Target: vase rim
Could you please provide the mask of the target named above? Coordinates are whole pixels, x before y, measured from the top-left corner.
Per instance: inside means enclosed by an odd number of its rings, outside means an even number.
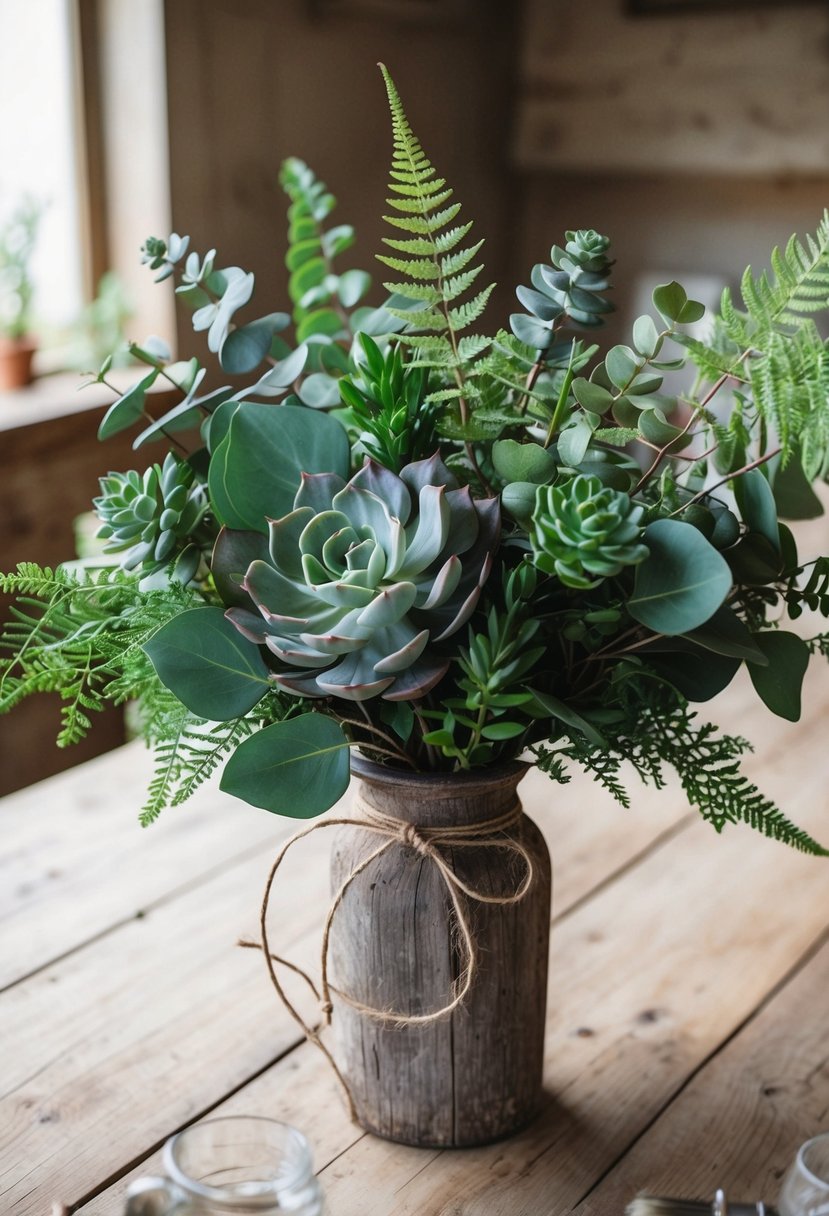
[[[383,765],[369,760],[359,754],[351,752],[351,774],[359,779],[387,786],[415,786],[422,790],[427,789],[436,791],[443,788],[450,792],[462,786],[467,789],[504,784],[517,783],[532,766],[529,762],[515,759],[494,765],[475,768],[465,771],[451,773],[443,772],[418,772]]]

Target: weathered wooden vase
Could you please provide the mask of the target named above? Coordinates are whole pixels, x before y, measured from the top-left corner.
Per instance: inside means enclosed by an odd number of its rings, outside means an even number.
[[[517,1131],[537,1113],[541,1102],[551,884],[550,855],[539,830],[521,811],[516,788],[527,767],[517,762],[484,772],[461,775],[409,775],[352,757],[352,767],[359,780],[354,816],[379,816],[413,826],[407,843],[404,832],[350,881],[332,925],[330,947],[334,988],[332,994],[338,1058],[362,1126],[383,1137],[418,1146],[460,1147],[486,1143]],[[404,1020],[445,1008],[470,962],[447,877],[420,841],[443,827],[467,827],[475,842],[461,845],[433,838],[441,859],[469,891],[508,901],[489,903],[462,894],[457,897],[475,950],[471,985],[461,1004],[436,1020],[414,1023]],[[332,882],[335,892],[378,846],[377,832],[351,826],[338,829],[332,856]],[[406,1016],[398,1019],[370,1016],[354,1003]],[[507,828],[489,832],[480,826],[511,815],[516,814]],[[529,858],[533,877],[520,899],[515,899],[527,877]]]

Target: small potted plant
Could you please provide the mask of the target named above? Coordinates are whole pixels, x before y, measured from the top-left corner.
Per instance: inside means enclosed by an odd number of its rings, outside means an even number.
[[[809,658],[829,654],[829,633],[802,637],[790,626],[807,608],[829,616],[829,557],[803,560],[784,520],[822,512],[812,486],[829,471],[828,349],[811,316],[829,303],[829,215],[814,235],[773,253],[771,273],[744,275],[739,302],[726,290],[709,340],[686,332],[705,310],[674,281],[654,290],[653,312],[635,320],[631,341],[602,351],[591,339],[612,307],[610,240],[590,229],[572,230],[516,291],[520,307],[494,335],[481,324],[491,287],[480,287],[480,245],[410,128],[393,82],[385,74],[394,132],[383,299],[369,307],[370,275],[339,266],[354,231],[329,220],[336,200],[303,162],[286,161],[281,180],[290,200],[287,263],[291,309],[240,319],[254,292],[254,275],[189,250],[187,237],[147,240],[142,258],[193,310],[193,324],[233,382],[207,390],[198,358],[176,363],[157,339],[131,349],[145,371],[103,417],[100,438],[137,426],[136,451],[160,444],[160,459],[103,478],[95,506],[107,557],[53,571],[26,564],[0,582],[18,601],[0,668],[0,710],[37,691],[58,691],[65,701],[61,746],[75,741],[106,702],[136,700],[139,727],[159,759],[142,820],[148,823],[223,766],[222,789],[275,813],[311,820],[335,804],[356,772],[358,801],[344,823],[334,817],[334,897],[325,926],[321,1004],[341,1033],[336,1063],[358,1120],[380,1134],[419,1144],[468,1145],[514,1131],[534,1113],[540,1097],[550,879],[549,858],[538,830],[522,815],[516,787],[530,763],[564,786],[577,764],[625,803],[624,763],[659,786],[667,766],[714,829],[744,823],[809,854],[827,853],[743,776],[738,759],[748,744],[698,720],[694,707],[723,690],[743,666],[769,711],[796,721]],[[180,390],[181,402],[157,418],[148,413],[147,389],[161,377]],[[668,392],[664,374],[688,363],[699,371],[693,392]],[[285,998],[263,915],[261,945],[274,984]]]
[[[30,263],[36,241],[42,208],[34,200],[27,198],[22,201],[0,229],[0,390],[23,387],[32,381],[32,361],[36,348],[36,343],[30,331],[33,284],[30,271]]]

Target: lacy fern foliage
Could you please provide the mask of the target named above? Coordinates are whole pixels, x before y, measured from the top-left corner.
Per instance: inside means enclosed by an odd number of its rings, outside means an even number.
[[[407,322],[408,330],[400,339],[414,349],[417,364],[450,374],[455,383],[436,391],[432,398],[443,402],[474,397],[475,389],[467,380],[468,364],[489,345],[486,338],[466,337],[462,349],[459,334],[481,318],[494,285],[488,286],[465,299],[484,267],[472,264],[483,242],[464,245],[472,223],[454,224],[461,210],[458,203],[451,202],[453,192],[444,178],[439,177],[412,130],[393,80],[382,67],[391,111],[394,146],[388,204],[398,215],[383,217],[391,226],[409,235],[402,238],[384,238],[384,243],[405,257],[378,255],[380,261],[404,277],[402,282],[386,282],[386,289],[420,303],[410,311],[388,310]]]

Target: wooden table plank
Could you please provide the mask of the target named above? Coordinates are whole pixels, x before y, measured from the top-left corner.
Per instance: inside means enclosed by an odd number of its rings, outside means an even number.
[[[215,784],[200,790],[189,804],[166,811],[156,824],[143,831],[137,823],[138,810],[151,773],[151,757],[142,744],[136,742],[4,799],[2,806],[4,847],[0,860],[0,989],[181,890],[207,879],[217,868],[257,851],[267,852],[295,826],[221,793]]]
[[[782,1177],[803,1141],[829,1128],[829,942],[824,942],[814,958],[765,1006],[738,1037],[717,1054],[593,1194],[578,1209],[579,1216],[600,1216],[619,1211],[636,1193],[710,1198],[721,1185],[733,1201],[765,1199],[769,1204],[777,1198]]]
[[[71,793],[69,810],[56,799],[44,807],[35,790],[6,799],[20,838],[45,867],[53,856],[49,841],[53,827],[60,837],[55,855],[72,858],[64,891],[35,891],[15,939],[34,930],[48,942],[70,895],[78,904],[85,933],[95,924],[112,930],[7,992],[0,1002],[0,1034],[5,1042],[25,1042],[28,1027],[38,1025],[38,1038],[17,1055],[5,1083],[14,1128],[5,1149],[26,1170],[48,1156],[46,1149],[62,1123],[59,1148],[39,1172],[31,1200],[21,1198],[21,1215],[57,1188],[74,1203],[109,1174],[121,1171],[179,1126],[199,1114],[264,1067],[295,1040],[294,1026],[278,1010],[259,961],[232,946],[239,933],[255,933],[259,894],[273,849],[256,846],[257,858],[230,856],[225,874],[205,870],[201,836],[202,811],[195,805],[167,813],[170,834],[156,846],[153,839],[162,823],[142,833],[123,809],[108,806],[113,785],[134,791],[142,758],[131,749],[56,779],[50,788]],[[650,795],[627,813],[585,779],[567,788],[566,802],[543,774],[530,773],[523,787],[527,804],[545,824],[563,876],[555,901],[559,912],[565,911],[687,818],[687,808]],[[285,938],[301,942],[298,954],[307,963],[312,945],[305,928],[321,922],[326,896],[328,842],[322,832],[304,846],[281,888]],[[217,857],[230,841],[234,850],[249,829],[255,838],[260,822],[276,838],[296,825],[205,791]],[[164,871],[156,886],[156,902],[140,920],[128,920],[136,907],[148,907],[145,871],[152,860]],[[103,1158],[93,1138],[101,1117],[119,1124],[119,1134],[109,1137]],[[179,1077],[180,1096],[158,1098],[173,1069]],[[192,873],[194,853],[199,855],[199,878],[176,890],[171,884]],[[118,870],[110,860],[126,847],[131,868]],[[62,835],[59,824],[68,815],[73,825]],[[219,1058],[219,1066],[205,1071],[203,1061]],[[100,831],[83,831],[88,816]],[[12,1172],[6,1185],[23,1186]]]
[[[731,1035],[812,946],[829,921],[829,889],[824,862],[799,855],[741,829],[732,830],[717,841],[708,826],[697,822],[654,850],[564,917],[553,933],[547,1074],[550,1102],[543,1115],[522,1136],[487,1149],[452,1153],[408,1149],[359,1134],[332,1111],[333,1081],[325,1078],[316,1052],[305,1044],[217,1109],[266,1113],[297,1123],[314,1141],[330,1208],[340,1216],[420,1213],[528,1214],[569,1212],[705,1060]],[[825,695],[808,725],[797,730],[770,722],[767,747],[753,761],[770,792],[784,799],[791,790],[791,772],[802,773],[795,809],[808,827],[827,821],[823,769],[807,763],[823,737],[818,709],[825,708]],[[120,1211],[124,1183],[120,1182],[82,1209],[85,1216],[113,1216]],[[775,757],[771,737],[787,752],[787,767],[770,772]],[[152,1158],[136,1172],[152,1172],[159,1164]]]

